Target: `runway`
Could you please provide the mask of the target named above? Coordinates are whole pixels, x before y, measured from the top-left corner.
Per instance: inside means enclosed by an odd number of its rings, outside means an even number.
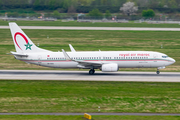
[[[180,82],[180,73],[178,72],[161,72],[159,75],[154,72],[125,72],[121,71],[117,72],[106,72],[96,71],[94,75],[90,75],[88,74],[88,70],[86,71],[79,71],[81,70],[75,71],[66,71],[60,70],[62,71],[48,70],[0,70],[0,79],[13,80],[66,80],[85,81],[117,81],[142,82]]]
[[[59,27],[55,26],[20,26],[21,29],[47,29],[62,30],[125,30],[140,31],[180,31],[180,28],[151,28],[135,27],[67,27],[63,26]],[[10,29],[9,26],[0,26],[0,29]]]

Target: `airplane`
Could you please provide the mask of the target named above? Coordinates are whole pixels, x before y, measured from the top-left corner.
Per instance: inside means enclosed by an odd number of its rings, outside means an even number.
[[[176,61],[172,58],[163,53],[150,51],[99,51],[77,51],[73,48],[71,44],[69,44],[71,51],[72,52],[67,52],[63,49],[62,48],[62,52],[55,52],[47,50],[37,47],[15,22],[10,22],[9,25],[13,40],[15,46],[16,52],[11,51],[11,55],[14,55],[15,58],[19,60],[24,62],[41,66],[57,68],[73,68],[90,69],[88,74],[92,75],[95,73],[95,69],[99,69],[103,72],[116,72],[121,68],[157,68],[157,72],[155,73],[159,74],[160,73],[159,69],[163,69],[167,66],[172,64]]]

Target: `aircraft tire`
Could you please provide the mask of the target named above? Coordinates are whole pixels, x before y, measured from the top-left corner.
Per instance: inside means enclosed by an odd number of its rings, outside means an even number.
[[[89,69],[89,74],[92,75],[93,75],[95,71],[96,70],[92,69],[90,71]]]

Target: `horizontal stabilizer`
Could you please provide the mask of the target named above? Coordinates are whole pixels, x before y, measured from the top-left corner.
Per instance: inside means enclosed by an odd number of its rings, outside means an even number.
[[[28,55],[26,54],[14,52],[10,52],[12,53],[9,55],[13,55],[23,57],[28,57]]]

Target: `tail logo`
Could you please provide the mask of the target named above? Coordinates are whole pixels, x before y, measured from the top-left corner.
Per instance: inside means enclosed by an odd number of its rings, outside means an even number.
[[[22,37],[23,37],[24,41],[25,39],[26,44],[23,46],[26,46],[26,50],[29,49],[31,50],[32,44],[29,44],[29,42],[27,38],[21,33],[20,32],[16,32],[14,36],[14,39],[17,46],[22,50],[18,43],[17,44],[16,36],[19,35]]]

